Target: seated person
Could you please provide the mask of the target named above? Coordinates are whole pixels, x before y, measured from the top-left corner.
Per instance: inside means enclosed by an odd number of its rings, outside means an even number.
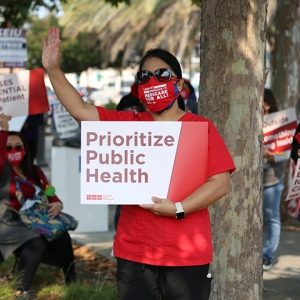
[[[33,197],[36,191],[36,187],[44,191],[49,184],[47,179],[43,172],[36,166],[32,162],[26,141],[20,132],[8,132],[9,126],[8,121],[12,118],[0,113],[0,200],[0,264],[12,253],[16,254],[19,259],[17,270],[18,274],[17,288],[16,295],[29,294],[32,281],[40,263],[44,259],[47,252],[51,253],[58,267],[62,268],[65,276],[66,284],[76,280],[74,257],[71,239],[68,232],[65,233],[51,242],[47,242],[45,238],[27,227],[21,223],[18,213],[21,207],[19,193],[17,189],[15,178],[22,178],[27,180],[18,182],[20,189],[25,201]],[[53,196],[48,196],[49,206],[49,216],[52,218],[62,210],[62,203],[54,193]]]

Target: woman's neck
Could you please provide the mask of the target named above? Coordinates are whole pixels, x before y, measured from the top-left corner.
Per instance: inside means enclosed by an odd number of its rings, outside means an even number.
[[[19,175],[21,177],[26,178],[25,175],[24,175],[22,170],[19,165],[17,166],[12,166],[13,171]]]
[[[180,109],[176,103],[172,106],[172,107],[164,111],[164,112],[160,114],[152,112],[150,112],[150,113],[155,121],[178,121],[182,116],[186,114],[186,112]]]

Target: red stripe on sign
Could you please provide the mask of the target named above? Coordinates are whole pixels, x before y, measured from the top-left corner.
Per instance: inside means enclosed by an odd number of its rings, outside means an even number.
[[[291,150],[291,146],[293,139],[294,134],[296,131],[297,125],[297,121],[294,121],[274,130],[264,134],[264,141],[263,145],[270,151],[275,154],[276,153],[285,152],[283,151]]]
[[[37,68],[39,69],[30,70],[29,93],[29,101],[28,114],[30,115],[37,114],[49,111],[49,105],[48,100],[45,83],[44,80],[44,72],[42,68]]]
[[[207,170],[208,137],[208,124],[205,122],[183,122],[181,130],[172,174],[167,198],[175,202],[182,201],[189,195],[206,182]]]

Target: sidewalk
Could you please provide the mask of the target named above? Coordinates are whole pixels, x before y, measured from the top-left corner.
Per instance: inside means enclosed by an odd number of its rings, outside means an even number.
[[[300,243],[298,243],[300,235],[300,231],[296,230],[289,230],[283,229],[281,235],[281,239],[277,253],[277,259],[274,263],[274,266],[268,271],[263,273],[263,282],[265,291],[263,293],[263,300],[295,300],[300,299]],[[80,234],[72,233],[71,235],[72,239],[78,243],[83,244],[96,250],[102,255],[108,258],[113,259],[110,255],[112,249],[113,239],[115,231],[111,229],[107,232],[92,233]],[[257,300],[255,299],[248,299],[251,300]]]
[[[281,239],[276,254],[278,260],[274,262],[274,266],[268,271],[263,274],[265,292],[263,294],[263,300],[293,300],[300,299],[300,245],[299,241],[300,235],[300,230],[291,230],[283,228],[281,232]]]
[[[282,227],[280,244],[276,253],[277,259],[271,269],[263,274],[263,281],[264,287],[263,300],[295,300],[300,299],[300,228],[293,230]],[[113,259],[110,255],[112,250],[113,240],[115,233],[113,223],[113,221],[115,206],[111,205],[109,208],[109,232],[80,233],[70,232],[72,239],[76,242],[92,248],[98,251],[102,255],[108,258]],[[49,180],[51,176],[51,137],[46,138],[46,160],[50,164],[45,167],[41,167]],[[251,300],[257,300],[255,299],[248,299]]]
[[[115,234],[115,230],[110,230],[107,232],[103,232],[81,233],[70,233],[71,238],[77,243],[81,245],[85,245],[99,252],[101,255],[106,257],[110,259],[114,259],[111,255],[112,248],[113,242],[113,238]]]

